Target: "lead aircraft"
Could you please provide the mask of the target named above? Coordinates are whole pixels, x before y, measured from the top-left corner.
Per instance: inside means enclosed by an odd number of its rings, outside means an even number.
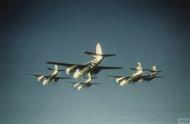
[[[56,65],[65,66],[66,68],[65,70],[67,75],[72,75],[74,79],[76,79],[87,76],[87,80],[82,83],[77,83],[73,86],[75,87],[79,87],[79,89],[81,89],[80,87],[84,87],[91,83],[92,81],[92,75],[94,75],[101,71],[103,69],[122,69],[122,67],[115,67],[103,66],[99,66],[102,61],[105,57],[115,56],[115,54],[103,54],[100,43],[97,43],[96,48],[96,52],[91,52],[87,51],[83,52],[88,55],[92,55],[93,57],[93,59],[87,63],[85,64],[73,64],[69,63],[53,62],[45,62],[48,64],[52,64]]]

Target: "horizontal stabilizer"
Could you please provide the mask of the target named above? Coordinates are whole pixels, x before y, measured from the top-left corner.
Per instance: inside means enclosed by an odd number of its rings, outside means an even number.
[[[141,69],[145,71],[156,72],[163,72],[159,70],[157,71],[155,71],[151,69]],[[135,68],[131,68],[129,69],[137,71],[137,69]]]
[[[63,83],[71,84],[75,84],[77,82],[65,82]]]
[[[72,78],[66,77],[54,77],[57,79],[70,79]]]
[[[37,77],[41,76],[43,75],[35,74],[26,74],[24,75],[29,75]]]
[[[98,54],[93,52],[85,51],[84,53],[88,55],[99,56],[106,57],[115,56],[115,54]]]
[[[102,83],[96,82],[92,82],[91,84],[93,85],[100,84]]]
[[[91,79],[96,79],[98,77],[93,76],[95,77],[91,77]],[[89,77],[85,76],[83,78],[87,79]]]

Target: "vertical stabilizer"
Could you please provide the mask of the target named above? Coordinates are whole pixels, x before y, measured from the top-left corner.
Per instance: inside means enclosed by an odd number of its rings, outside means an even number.
[[[51,75],[57,75],[59,71],[58,66],[59,65],[54,65],[54,69]]]
[[[136,68],[136,70],[142,70],[142,67],[140,62],[138,62]]]
[[[54,70],[57,71],[58,71],[58,65],[54,65]]]
[[[136,71],[133,75],[132,73],[132,76],[138,76],[143,74],[143,69],[140,62],[138,62],[136,67]]]
[[[96,54],[98,55],[102,55],[102,51],[100,43],[97,43],[96,48]]]
[[[96,63],[97,62],[101,60],[102,60],[103,56],[102,58],[102,51],[100,43],[97,43],[96,48],[96,55],[94,56],[95,58]]]
[[[152,71],[156,72],[157,70],[156,66],[153,66],[152,69]]]

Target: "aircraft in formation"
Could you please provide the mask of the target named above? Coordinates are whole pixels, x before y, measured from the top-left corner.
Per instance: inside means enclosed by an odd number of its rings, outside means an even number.
[[[76,82],[73,86],[79,90],[85,87],[88,87],[95,83],[92,83],[92,75],[96,75],[98,73],[102,70],[107,69],[122,69],[122,67],[115,67],[103,66],[99,66],[102,61],[106,57],[116,56],[113,54],[103,54],[102,51],[100,43],[97,43],[96,48],[96,52],[91,52],[87,51],[83,52],[88,55],[91,55],[95,58],[85,64],[73,64],[69,63],[53,62],[46,62],[47,64],[51,64],[56,65],[54,64],[61,66],[65,66],[66,68],[66,74],[69,75],[73,76],[74,79],[78,79],[82,77],[87,76],[87,80],[81,83],[80,82]]]
[[[58,67],[58,65],[54,65],[54,69],[50,68],[48,68],[48,70],[52,70],[52,73],[49,75],[35,74],[28,74],[26,75],[31,75],[35,77],[36,77],[38,82],[42,83],[42,85],[46,85],[50,84],[54,82],[56,82],[60,79],[71,79],[68,77],[60,77],[56,76],[58,75],[60,71],[64,71],[63,70],[59,70]]]
[[[129,76],[107,76],[110,78],[114,78],[117,84],[120,84],[118,85],[123,86],[128,85],[128,84],[137,82],[150,81],[156,78],[160,78],[163,76],[156,76],[160,73],[158,72],[162,72],[163,71],[158,71],[156,68],[156,66],[153,66],[152,69],[143,69],[142,67],[140,62],[138,62],[136,68],[131,68],[131,70],[135,70],[135,72]],[[143,75],[144,73],[144,71],[142,70],[146,70],[151,72],[151,74],[147,75]]]
[[[68,83],[72,83],[74,88],[75,88],[78,90],[89,87],[92,85],[99,84],[99,83],[92,82],[93,79],[97,77],[94,77],[102,70],[118,69],[122,69],[122,67],[101,66],[100,65],[104,58],[108,57],[115,56],[115,54],[103,54],[102,49],[100,43],[97,43],[96,47],[96,51],[94,52],[85,51],[84,53],[88,55],[92,55],[93,57],[93,59],[85,64],[76,64],[57,62],[45,62],[48,64],[54,65],[54,68],[47,68],[53,72],[49,75],[29,74],[30,75],[37,77],[37,81],[41,83],[43,84],[41,85],[46,85],[51,84],[58,81],[60,79],[71,79],[71,77],[76,80],[81,79],[86,79],[85,81],[79,82],[78,81],[74,82],[65,82]],[[130,69],[135,70],[135,72],[129,76],[107,76],[110,78],[114,78],[117,84],[121,85],[119,86],[124,86],[129,84],[130,83],[148,81],[150,81],[156,78],[160,78],[162,76],[157,76],[160,71],[157,70],[156,66],[153,66],[152,69],[143,69],[140,62],[138,62],[136,68],[132,68]],[[65,71],[65,72],[69,77],[58,77],[61,71]],[[143,75],[144,70],[152,72],[148,75]],[[59,69],[58,66],[62,66],[66,68],[64,69]]]

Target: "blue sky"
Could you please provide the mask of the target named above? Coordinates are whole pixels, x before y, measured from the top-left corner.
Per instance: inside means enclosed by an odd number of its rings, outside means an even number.
[[[32,1],[28,2],[20,0],[7,2],[2,17],[3,17],[1,49],[1,100],[0,104],[1,116],[1,120],[3,124],[32,124],[37,123],[46,124],[50,124],[54,123],[59,124],[83,124],[87,123],[96,124],[112,124],[116,123],[120,124],[124,124],[128,123],[133,124],[172,124],[177,123],[178,118],[190,117],[190,104],[189,93],[190,89],[189,78],[189,64],[190,60],[189,51],[189,31],[190,20],[188,5],[186,2],[156,1],[138,1],[106,0],[102,1],[98,0],[62,1]],[[115,53],[117,56],[105,59],[101,64],[108,66],[121,66],[125,69],[110,71],[101,71],[95,81],[103,83],[78,92],[69,84],[64,84],[64,80],[52,86],[43,87],[33,78],[24,74],[29,73],[49,74],[45,62],[50,61],[55,61],[84,64],[93,58],[82,53],[86,50],[94,51],[98,40],[101,44],[104,53]],[[164,72],[161,75],[165,77],[141,84],[130,85],[127,87],[118,87],[113,80],[106,78],[106,75],[128,75],[133,72],[129,68],[134,66],[140,61],[143,67],[147,68],[155,65]],[[61,75],[66,76],[63,72]]]

